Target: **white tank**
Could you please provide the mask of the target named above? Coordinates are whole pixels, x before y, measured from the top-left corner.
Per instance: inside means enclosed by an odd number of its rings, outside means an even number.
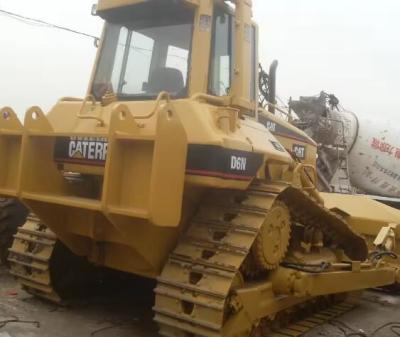
[[[350,150],[348,159],[350,179],[353,185],[362,190],[370,194],[378,195],[388,197],[400,197],[400,128],[392,121],[375,120],[362,117],[355,118],[355,116],[346,112],[341,112],[342,116],[346,118],[351,124],[352,134],[356,133]]]
[[[345,110],[339,106],[339,101],[335,96],[321,92],[319,96],[303,96],[298,100],[291,100],[291,108],[299,119],[296,124],[318,143],[318,155],[317,166],[320,183],[320,189],[343,193],[352,193],[357,192],[391,198],[400,198],[400,127],[395,122],[377,118],[369,119]]]

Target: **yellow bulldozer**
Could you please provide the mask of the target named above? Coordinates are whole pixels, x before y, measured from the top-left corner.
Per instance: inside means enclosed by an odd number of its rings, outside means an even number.
[[[106,22],[86,99],[62,98],[46,116],[39,107],[29,108],[22,125],[11,108],[2,108],[0,118],[0,195],[19,199],[32,213],[16,235],[9,256],[12,272],[30,293],[54,300],[62,298],[70,285],[69,278],[84,278],[85,270],[72,272],[76,258],[85,259],[92,264],[156,280],[154,311],[161,335],[171,337],[250,337],[263,336],[308,313],[310,308],[325,309],[352,292],[371,287],[390,285],[400,281],[399,268],[391,263],[390,236],[384,226],[379,233],[379,242],[372,254],[365,239],[338,213],[326,208],[316,186],[316,144],[303,132],[286,122],[276,118],[276,124],[287,130],[288,137],[275,137],[262,121],[269,113],[258,109],[258,29],[252,18],[251,0],[99,0],[97,12]],[[337,308],[325,313],[329,318],[342,310]],[[312,326],[302,325],[295,328],[303,331]]]

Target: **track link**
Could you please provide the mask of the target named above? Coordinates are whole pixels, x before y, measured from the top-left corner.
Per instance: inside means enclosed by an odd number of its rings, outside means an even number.
[[[230,291],[235,284],[242,286],[241,276],[239,271],[249,253],[267,214],[269,209],[277,198],[277,194],[254,191],[232,193],[221,191],[215,191],[206,201],[192,220],[188,230],[175,250],[171,255],[159,279],[156,289],[155,319],[159,325],[161,334],[168,337],[183,336],[187,333],[194,336],[219,337],[223,326],[226,313],[226,304]]]
[[[9,251],[8,260],[11,268],[10,273],[17,278],[24,290],[32,294],[49,300],[53,302],[60,303],[61,299],[53,288],[51,280],[50,269],[50,262],[55,246],[57,240],[56,236],[47,226],[43,225],[36,216],[30,214],[24,226],[20,227],[14,237],[14,241]]]
[[[28,212],[24,205],[17,200],[12,198],[0,198],[0,263],[7,265],[8,250],[12,243],[13,239],[13,235],[16,233],[19,226],[23,225],[27,218]]]
[[[161,335],[168,337],[229,337],[224,330],[228,314],[235,311],[230,298],[232,291],[245,285],[241,271],[271,207],[280,198],[288,205],[293,216],[301,219],[307,225],[320,226],[320,216],[326,223],[323,229],[325,233],[329,233],[333,240],[340,244],[359,237],[348,228],[347,224],[308,197],[303,200],[303,204],[310,204],[313,209],[307,217],[302,215],[302,209],[292,206],[300,196],[288,190],[287,186],[282,184],[270,185],[255,183],[246,192],[236,191],[214,191],[201,206],[189,225],[179,244],[170,256],[159,279],[156,287],[155,320],[159,325]],[[364,247],[360,244],[352,253],[362,255]],[[234,335],[240,337],[250,336],[250,332]],[[274,336],[283,336],[276,333]]]

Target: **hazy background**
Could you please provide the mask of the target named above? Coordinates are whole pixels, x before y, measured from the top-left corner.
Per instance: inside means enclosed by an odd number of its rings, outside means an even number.
[[[322,90],[336,94],[341,100],[342,105],[360,114],[378,114],[384,118],[399,120],[400,106],[397,92],[400,88],[400,1],[396,0],[300,0],[254,0],[255,18],[260,26],[260,51],[261,61],[266,69],[274,58],[280,61],[278,73],[278,94],[285,102],[291,96],[318,94]],[[86,91],[96,50],[92,39],[53,29],[25,24],[0,14],[0,106],[10,105],[22,116],[29,105],[40,105],[47,111],[61,96],[84,96]],[[0,0],[0,8],[86,32],[95,35],[101,35],[102,20],[90,15],[91,6],[96,0]]]

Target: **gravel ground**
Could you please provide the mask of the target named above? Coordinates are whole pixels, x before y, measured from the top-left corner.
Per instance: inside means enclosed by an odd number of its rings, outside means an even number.
[[[66,306],[57,306],[35,298],[20,290],[13,278],[9,276],[6,270],[0,268],[0,337],[108,337],[158,337],[156,326],[152,322],[151,304],[152,299],[150,286],[144,290],[140,287],[132,285],[129,292],[125,289],[114,290],[112,296],[108,294],[98,297],[71,302]],[[338,318],[340,322],[344,323],[355,330],[361,329],[368,334],[364,335],[370,337],[373,330],[386,323],[400,320],[400,296],[393,296],[371,291],[364,294],[358,307]],[[321,336],[340,337],[346,336],[336,327],[326,324],[309,332],[304,336],[311,337]],[[383,337],[400,336],[400,329],[392,331],[389,327],[377,333],[372,337]],[[20,320],[16,323],[1,324],[7,320]]]

